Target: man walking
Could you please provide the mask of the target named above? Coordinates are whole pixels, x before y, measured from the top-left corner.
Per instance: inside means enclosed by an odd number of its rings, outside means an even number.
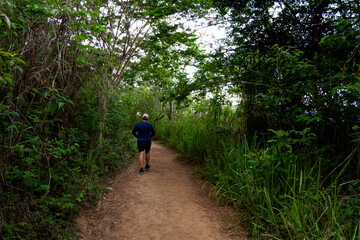
[[[143,164],[144,166],[144,150],[145,152],[146,164],[145,168],[146,172],[150,170],[150,164],[149,166],[150,157],[151,139],[155,134],[155,130],[152,124],[148,122],[149,117],[150,116],[146,113],[142,115],[142,121],[137,123],[134,127],[132,131],[132,133],[137,139],[137,143],[139,154],[139,160],[140,168],[139,173],[142,174],[144,173]]]

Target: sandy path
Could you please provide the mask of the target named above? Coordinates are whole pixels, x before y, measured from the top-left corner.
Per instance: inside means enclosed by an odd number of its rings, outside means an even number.
[[[79,229],[78,235],[80,239],[93,240],[133,240],[175,240],[212,239],[216,240],[237,239],[247,239],[243,236],[234,236],[227,228],[226,222],[231,221],[233,211],[228,207],[220,207],[209,197],[199,180],[191,174],[192,169],[175,158],[175,151],[153,143],[151,151],[151,170],[142,175],[138,175],[138,163],[133,163],[118,177],[110,184],[112,190],[96,209],[81,213],[76,221]]]

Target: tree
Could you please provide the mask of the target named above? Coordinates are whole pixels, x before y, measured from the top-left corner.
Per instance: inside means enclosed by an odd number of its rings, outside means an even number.
[[[263,129],[272,128],[302,128],[306,126],[311,126],[312,130],[318,134],[321,144],[328,144],[330,139],[348,139],[346,144],[340,147],[344,150],[345,145],[349,147],[351,127],[357,118],[358,112],[356,95],[354,88],[357,83],[359,54],[358,31],[357,25],[359,21],[358,15],[359,3],[354,1],[264,1],[216,1],[219,10],[230,15],[231,39],[228,43],[212,62],[224,62],[212,72],[222,72],[221,80],[222,84],[227,82],[242,92],[243,104],[247,109],[250,122],[265,125]],[[338,129],[347,129],[340,135]],[[250,134],[259,126],[257,125],[248,133]]]
[[[121,124],[122,114],[127,116],[127,109],[120,109],[119,94],[133,82],[130,69],[145,57],[145,41],[152,41],[149,37],[155,35],[158,27],[167,27],[166,17],[176,13],[200,14],[202,7],[207,1],[184,1],[156,0],[152,1],[124,0],[76,0],[70,1],[48,0],[9,0],[0,2],[0,145],[1,149],[0,162],[0,215],[1,220],[0,237],[13,236],[50,239],[59,237],[60,228],[67,227],[66,221],[70,219],[86,197],[98,193],[96,189],[96,174],[107,172],[113,163],[111,155],[119,151],[113,151],[114,146],[125,146],[131,149],[131,141],[126,140],[126,132]],[[99,158],[91,154],[97,149],[104,150]],[[99,147],[96,139],[105,140]],[[118,133],[120,127],[120,133],[114,137],[114,132]],[[117,144],[111,144],[117,139]]]

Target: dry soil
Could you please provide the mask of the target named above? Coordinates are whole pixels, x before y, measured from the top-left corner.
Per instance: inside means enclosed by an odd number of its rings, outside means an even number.
[[[98,203],[97,208],[81,212],[76,221],[79,230],[78,235],[80,239],[91,240],[174,240],[214,240],[247,239],[244,233],[234,233],[231,223],[235,221],[235,212],[228,206],[219,206],[204,187],[204,183],[198,177],[194,176],[192,167],[181,162],[176,156],[176,152],[153,142],[151,150],[150,171],[146,171],[143,175],[138,174],[138,163],[133,163],[109,185],[110,193]]]

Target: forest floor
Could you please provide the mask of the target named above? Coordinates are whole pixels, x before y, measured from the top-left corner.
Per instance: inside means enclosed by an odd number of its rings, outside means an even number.
[[[153,142],[151,150],[150,170],[141,175],[138,172],[138,162],[130,164],[128,168],[115,179],[110,182],[108,187],[111,191],[101,200],[96,208],[87,210],[80,213],[76,220],[78,231],[77,235],[80,239],[91,240],[123,240],[145,240],[149,239],[156,240],[209,240],[246,239],[245,232],[234,225],[237,221],[236,214],[231,207],[218,205],[210,193],[208,186],[194,174],[194,168],[178,159],[174,150],[165,147]]]

